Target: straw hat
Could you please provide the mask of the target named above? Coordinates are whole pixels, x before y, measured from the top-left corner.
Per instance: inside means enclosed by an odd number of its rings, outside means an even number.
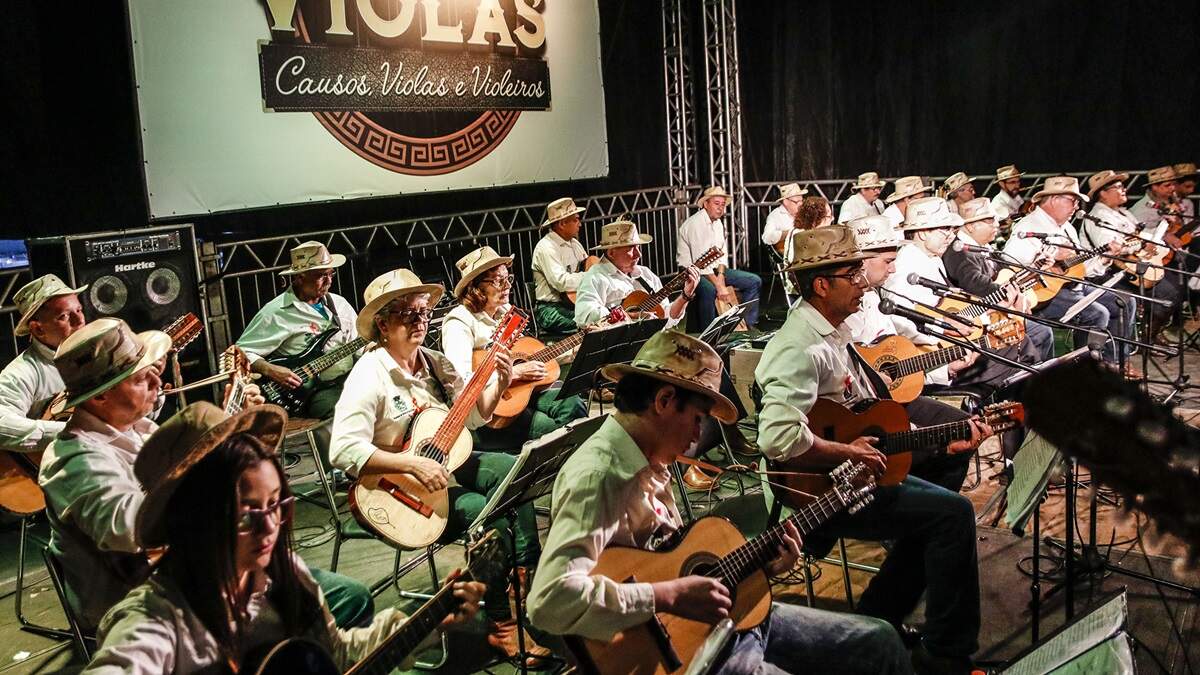
[[[553,201],[547,205],[546,212],[546,220],[539,226],[543,228],[574,215],[583,213],[587,208],[577,206],[571,197],[564,197]]]
[[[484,246],[465,255],[456,262],[456,267],[461,276],[453,291],[454,298],[461,298],[470,284],[479,276],[485,272],[498,266],[511,264],[514,259],[512,256],[500,256],[491,246]]]
[[[869,215],[849,221],[846,225],[854,230],[857,246],[862,251],[868,251],[898,248],[905,243],[902,233],[887,216],[879,215]]]
[[[920,176],[907,176],[896,180],[894,192],[885,199],[886,203],[891,204],[905,198],[933,190],[932,185],[924,185]]]
[[[963,225],[963,219],[950,211],[947,203],[944,199],[937,197],[926,197],[915,200],[910,203],[906,212],[903,227],[903,232],[908,232],[928,229],[955,228]]]
[[[434,307],[445,292],[440,284],[425,284],[414,273],[407,269],[401,268],[376,277],[364,291],[364,305],[355,322],[358,334],[370,340],[378,340],[378,330],[374,320],[377,313],[395,298],[414,293],[430,293],[429,305]]]
[[[291,266],[278,274],[285,276],[297,275],[310,270],[338,268],[346,262],[345,256],[340,254],[331,254],[325,245],[316,241],[307,241],[290,250],[291,260]]]
[[[613,381],[618,381],[628,373],[638,373],[707,396],[713,403],[710,415],[728,424],[736,423],[737,416],[736,409],[730,400],[719,392],[723,365],[721,358],[710,346],[698,339],[674,330],[663,330],[655,334],[644,343],[630,364],[617,364],[605,366],[601,371],[603,376]]]
[[[628,220],[618,220],[602,226],[600,241],[598,245],[591,247],[591,250],[605,250],[618,247],[650,243],[654,240],[650,235],[640,234],[635,223]]]
[[[780,196],[777,202],[781,202],[787,199],[802,197],[808,194],[808,190],[795,183],[789,183],[779,187]]]
[[[1057,195],[1071,194],[1075,196],[1085,203],[1089,201],[1089,197],[1079,191],[1079,186],[1078,179],[1068,176],[1056,176],[1047,178],[1041,190],[1034,194],[1031,199],[1035,203],[1039,202],[1046,197]]]
[[[73,407],[110,389],[146,367],[165,357],[171,347],[171,338],[165,333],[153,330],[135,334],[123,320],[107,317],[90,322],[71,335],[59,345],[54,357],[54,363],[63,379],[68,398],[65,407]]]
[[[996,181],[1000,182],[1023,176],[1024,172],[1019,171],[1015,165],[1005,165],[997,169],[996,176]]]
[[[697,201],[697,206],[702,208],[707,200],[714,197],[724,197],[731,202],[732,198],[721,186],[712,186],[705,189]]]
[[[859,175],[855,184],[851,186],[851,190],[857,190],[869,188],[882,188],[886,186],[886,182],[881,180],[877,172],[866,172]]]
[[[963,219],[964,224],[975,222],[987,219],[997,219],[998,215],[991,203],[991,200],[985,197],[980,197],[968,201],[960,206],[959,216]]]
[[[858,248],[854,231],[843,225],[832,225],[825,227],[795,231],[792,236],[792,254],[789,266],[784,271],[799,271],[847,264],[875,257],[876,254],[862,251]]]
[[[87,284],[77,288],[68,287],[57,275],[48,274],[37,278],[21,287],[13,297],[21,317],[15,328],[15,334],[19,336],[28,334],[28,323],[45,302],[54,297],[76,294],[80,293],[88,288]]]
[[[944,186],[946,196],[951,197],[956,192],[971,182],[969,177],[963,172],[957,172],[946,179]]]
[[[1088,190],[1087,197],[1094,200],[1096,192],[1103,189],[1110,184],[1115,182],[1128,180],[1130,174],[1124,173],[1117,173],[1111,170],[1103,170],[1089,177],[1088,182]]]
[[[246,433],[263,442],[274,451],[278,450],[283,439],[288,417],[285,409],[274,405],[252,406],[228,418],[218,406],[202,401],[188,406],[168,420],[145,441],[134,464],[135,475],[147,493],[137,513],[135,528],[138,544],[144,548],[160,547],[167,543],[165,516],[168,504],[184,476],[216,447],[234,435]]]
[[[1172,166],[1177,179],[1178,180],[1183,180],[1189,178],[1195,179],[1197,172],[1196,164],[1192,163],[1179,163]]]
[[[1165,166],[1153,169],[1147,172],[1147,185],[1151,185],[1169,181],[1176,180],[1177,176],[1173,166]]]

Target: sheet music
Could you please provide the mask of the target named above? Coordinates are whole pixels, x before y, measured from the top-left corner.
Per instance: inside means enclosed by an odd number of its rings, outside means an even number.
[[[1067,665],[1061,672],[1068,673],[1103,672],[1107,673],[1126,672],[1132,673],[1132,659],[1122,631],[1127,615],[1126,593],[1121,593],[1059,632],[1031,653],[1001,672],[1005,675],[1040,675],[1053,672]],[[1093,658],[1112,657],[1119,663],[1122,643],[1129,668],[1125,670],[1094,670],[1089,667]],[[1069,663],[1102,643],[1107,643],[1093,655],[1074,663]]]
[[[1094,302],[1105,290],[1097,287],[1067,310],[1058,321],[1067,322],[1085,308]],[[1110,278],[1101,284],[1107,288],[1111,288],[1122,279],[1125,273],[1123,271],[1115,274]]]
[[[1061,461],[1061,456],[1055,447],[1033,430],[1029,430],[1025,440],[1013,459],[1013,477],[1007,489],[1008,508],[1005,519],[1014,530],[1020,532],[1031,515],[1046,487],[1052,468]]]

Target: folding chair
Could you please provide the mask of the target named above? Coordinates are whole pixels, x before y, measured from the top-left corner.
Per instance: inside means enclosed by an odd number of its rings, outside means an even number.
[[[86,662],[90,661],[96,642],[95,636],[85,634],[81,627],[77,616],[69,600],[66,590],[64,573],[58,560],[48,547],[42,547],[42,556],[47,570],[69,625],[69,631],[62,634],[63,639],[70,639],[79,656]]]

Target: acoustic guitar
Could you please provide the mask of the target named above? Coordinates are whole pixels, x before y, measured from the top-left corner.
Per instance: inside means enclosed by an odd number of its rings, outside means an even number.
[[[889,390],[892,400],[902,403],[907,403],[917,398],[923,390],[925,375],[929,372],[965,357],[969,351],[958,344],[925,352],[904,336],[890,335],[881,338],[871,345],[854,344],[853,348],[873,370],[887,375],[890,379]],[[989,332],[971,342],[981,348],[996,350],[1012,345],[1017,345],[1024,339],[1025,333],[1023,323],[1010,319],[989,326]]]
[[[818,398],[808,415],[808,425],[814,434],[822,439],[848,444],[863,436],[872,436],[879,439],[874,445],[886,458],[886,471],[878,481],[881,486],[898,485],[908,474],[912,465],[914,451],[935,448],[943,449],[951,442],[971,438],[971,427],[967,419],[912,430],[904,406],[895,401],[883,400],[872,402],[864,411],[857,413],[831,400]],[[1024,409],[1021,403],[1001,402],[984,407],[981,418],[997,433],[1020,426],[1024,419]],[[791,489],[817,495],[828,488],[829,479],[819,475],[785,476],[784,481]],[[803,455],[781,463],[786,471],[811,472],[814,468],[805,464]],[[791,490],[781,491],[781,498],[790,505],[803,504]]]
[[[671,294],[681,289],[686,281],[687,275],[685,270],[678,273],[658,291],[651,293],[641,290],[634,290],[622,300],[621,307],[630,314],[643,313],[652,313],[658,318],[666,318],[666,312],[660,303]],[[695,267],[702,268],[707,266],[718,259],[723,253],[718,247],[712,247],[693,263]]]
[[[253,382],[249,362],[244,352],[236,345],[231,345],[219,356],[219,365],[221,373],[227,375],[229,387],[224,396],[221,407],[227,417],[241,412],[244,408],[247,387]]]
[[[869,503],[875,485],[864,465],[847,461],[829,473],[830,489],[790,517],[749,542],[727,519],[716,516],[703,517],[677,534],[676,540],[658,552],[612,545],[602,552],[590,574],[628,583],[654,583],[696,574],[717,579],[731,592],[733,605],[728,614],[739,632],[756,627],[768,616],[772,597],[764,567],[778,555],[778,546],[782,543],[785,523],[791,522],[804,536],[844,509],[853,513]],[[625,629],[608,642],[573,636],[567,641],[585,673],[617,673],[639,675],[678,673],[686,670],[715,626],[660,612],[644,624]]]
[[[340,328],[334,327],[314,336],[300,354],[269,360],[271,364],[288,368],[300,379],[301,384],[293,389],[272,380],[267,381],[260,385],[261,392],[268,403],[278,405],[286,409],[290,415],[300,415],[320,380],[320,374],[372,343],[363,337],[356,338],[327,352],[325,348],[330,339],[340,332]]]
[[[348,496],[352,513],[363,526],[394,545],[410,549],[421,548],[435,542],[444,532],[448,520],[450,507],[447,488],[431,492],[409,474],[375,474],[362,477],[350,488]],[[430,406],[416,412],[408,427],[406,437],[399,446],[377,446],[384,450],[413,454],[441,463],[448,472],[453,472],[468,458],[472,449],[472,437],[465,427],[465,422],[494,371],[496,354],[501,346],[510,347],[519,338],[527,323],[527,315],[513,307],[500,321],[487,354],[449,410],[442,406]]]
[[[583,262],[581,271],[585,272],[591,269],[591,267],[600,262],[600,258],[590,254]],[[577,297],[577,291],[569,291],[564,294],[571,304],[575,304]]]

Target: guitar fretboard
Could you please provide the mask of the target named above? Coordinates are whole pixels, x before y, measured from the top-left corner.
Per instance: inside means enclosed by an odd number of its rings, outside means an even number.
[[[892,369],[897,377],[903,377],[921,372],[929,372],[954,361],[964,358],[967,354],[967,350],[960,346],[956,345],[942,348],[901,360],[895,363]],[[987,337],[985,336],[971,342],[982,349],[986,347]]]
[[[664,299],[682,287],[686,279],[686,271],[682,271],[677,274],[662,288],[646,297],[643,301],[631,309],[637,312],[645,312],[659,306]],[[721,256],[721,250],[714,246],[692,264],[699,268],[705,267]]]
[[[341,346],[327,352],[294,371],[303,383],[307,381],[351,355],[366,345],[368,341],[364,337],[359,337]]]
[[[453,595],[453,584],[449,583],[444,586],[424,605],[407,619],[401,628],[368,656],[349,670],[345,675],[388,675],[398,668],[405,659],[437,628],[444,618],[454,610],[459,602]],[[465,572],[455,581],[471,581],[472,577],[469,572]]]
[[[971,428],[969,420],[961,420],[907,431],[890,433],[884,435],[879,444],[881,450],[886,454],[909,452],[926,448],[943,447],[951,442],[971,438]]]

